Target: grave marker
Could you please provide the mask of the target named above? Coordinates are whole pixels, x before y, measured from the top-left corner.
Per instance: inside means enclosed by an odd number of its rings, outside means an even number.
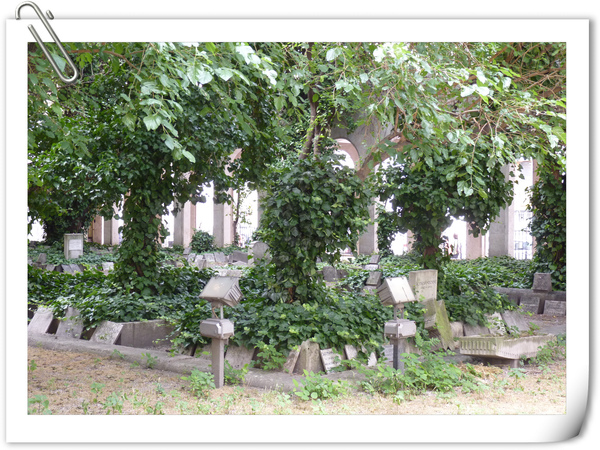
[[[326,373],[330,373],[333,369],[340,366],[343,359],[343,356],[335,352],[331,349],[324,349],[320,351],[322,363]]]
[[[54,319],[52,309],[44,307],[39,307],[28,325],[28,333],[43,334],[47,333],[51,326]]]
[[[56,333],[57,336],[75,339],[80,339],[83,332],[84,325],[80,313],[77,309],[68,306],[64,318],[60,320]]]
[[[247,364],[249,365],[252,361],[254,354],[255,349],[248,349],[242,346],[238,346],[230,345],[227,350],[225,356],[225,360],[229,362],[232,367],[237,370],[241,369]]]
[[[283,371],[287,373],[292,374],[297,363],[300,353],[300,349],[298,348],[294,350],[291,350],[288,356],[286,361],[283,366]]]
[[[540,314],[542,310],[543,306],[541,296],[533,294],[529,294],[521,297],[520,302],[520,306],[523,311],[530,312],[534,314]]]
[[[486,327],[481,325],[473,325],[466,323],[463,324],[464,334],[466,336],[475,336],[486,335],[490,334],[490,330]]]
[[[90,339],[90,342],[110,344],[116,344],[119,339],[123,327],[123,323],[117,323],[108,321],[104,321],[97,327],[94,333]]]
[[[530,327],[524,316],[522,312],[516,311],[504,311],[501,315],[509,330],[510,335],[515,333],[510,333],[510,328],[518,328],[519,333],[524,332],[528,332],[530,329]]]
[[[552,300],[546,300],[545,302],[543,315],[561,316],[566,316],[566,302],[562,301]]]
[[[532,289],[535,291],[544,292],[548,292],[552,291],[552,287],[551,274],[549,273],[535,273],[533,283]]]
[[[64,234],[64,249],[65,259],[73,259],[83,255],[83,234],[79,233],[73,234]]]
[[[378,271],[372,271],[374,272],[370,272],[369,276],[366,282],[367,287],[368,286],[373,286],[377,287],[381,284],[382,276],[382,272]]]

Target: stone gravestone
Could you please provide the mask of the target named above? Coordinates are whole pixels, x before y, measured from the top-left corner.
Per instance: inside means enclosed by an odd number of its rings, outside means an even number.
[[[533,283],[532,290],[540,292],[548,292],[552,291],[552,287],[551,274],[549,273],[535,273]]]
[[[90,342],[110,344],[116,344],[119,339],[123,327],[123,323],[117,323],[108,321],[104,321],[97,327],[94,333],[90,339]]]
[[[270,258],[268,253],[269,247],[266,243],[261,242],[257,241],[252,246],[249,253],[252,257],[251,262],[255,264],[262,260],[262,259],[269,260]]]
[[[110,271],[114,269],[114,262],[103,262],[102,265],[102,269],[105,275],[107,275]]]
[[[215,254],[214,252],[214,258],[215,262],[220,263],[228,263],[227,258],[224,253],[220,252],[216,252]]]
[[[379,265],[377,264],[368,264],[363,267],[365,270],[374,271],[378,270],[379,269]]]
[[[231,255],[231,262],[242,262],[247,263],[248,261],[248,254],[244,252],[238,251],[233,251]]]
[[[185,247],[183,251],[183,255],[186,256],[190,255],[191,251],[191,247]]]
[[[502,316],[497,312],[493,314],[484,315],[489,323],[490,334],[494,336],[502,336],[507,334],[507,332]]]
[[[333,351],[332,349],[324,349],[320,350],[321,360],[326,373],[330,373],[333,369],[340,366],[343,359],[342,355]]]
[[[546,300],[545,302],[543,315],[561,316],[566,316],[566,302],[564,301],[550,300]]]
[[[242,346],[238,346],[230,345],[227,349],[225,356],[225,360],[229,362],[232,367],[237,370],[241,369],[247,364],[249,365],[252,361],[254,354],[255,349],[248,349]]]
[[[409,272],[409,283],[418,302],[424,305],[426,309],[425,318],[425,327],[430,333],[431,337],[439,338],[442,348],[448,348],[452,350],[455,348],[451,327],[443,300],[437,301],[437,270],[429,269]]]
[[[287,373],[292,374],[297,363],[300,353],[300,348],[298,348],[290,351],[286,361],[283,366],[282,370]]]
[[[65,259],[73,259],[83,255],[83,234],[78,233],[76,234],[64,234],[64,249]]]
[[[39,307],[28,325],[28,333],[41,334],[45,334],[50,330],[52,323],[54,319],[52,309],[44,307]]]
[[[510,311],[506,310],[501,315],[508,328],[509,334],[514,334],[516,333],[511,333],[511,329],[517,328],[519,333],[526,332],[530,331],[530,327],[524,316],[522,312],[516,311]]]
[[[194,262],[197,256],[197,254],[195,253],[191,253],[186,256],[187,261],[190,263],[190,264]]]
[[[393,345],[383,345],[383,351],[384,349],[383,356],[383,360],[387,366],[393,367]]]
[[[466,336],[477,336],[486,335],[490,334],[490,330],[486,327],[481,325],[473,325],[466,323],[463,324],[464,334]]]
[[[324,371],[323,365],[320,357],[319,344],[313,341],[307,340],[302,343],[299,349],[300,353],[294,372],[302,374],[304,370],[315,373]]]
[[[78,310],[68,306],[64,318],[60,320],[56,333],[57,337],[63,337],[75,339],[80,339],[83,332],[83,321]]]
[[[45,253],[40,253],[37,258],[36,263],[42,264],[46,264],[47,262],[47,254]]]
[[[378,271],[372,271],[374,272],[370,272],[365,284],[368,286],[374,286],[378,287],[381,283],[382,277],[382,272]]]
[[[521,297],[519,305],[523,311],[530,312],[534,314],[539,314],[543,311],[543,307],[541,295],[531,294],[527,294]]]
[[[338,280],[338,276],[337,271],[334,266],[324,266],[322,270],[323,277],[324,281],[329,282],[337,281]]]
[[[72,268],[70,264],[63,264],[61,265],[62,269],[62,272],[72,274],[74,273]]]
[[[380,260],[380,255],[376,254],[373,254],[370,259],[369,264],[379,264]]]

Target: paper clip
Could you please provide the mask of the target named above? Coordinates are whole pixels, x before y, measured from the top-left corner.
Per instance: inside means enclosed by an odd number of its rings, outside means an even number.
[[[31,6],[35,11],[38,16],[54,40],[55,43],[74,72],[74,75],[70,78],[65,77],[61,72],[56,63],[33,26],[29,24],[28,28],[36,40],[58,76],[65,84],[73,84],[79,76],[79,73],[75,65],[67,53],[55,32],[53,30],[39,8],[35,3],[27,1],[20,4],[16,9],[16,20],[20,19],[20,11],[23,6]],[[54,19],[52,13],[48,10],[46,13],[49,19]]]

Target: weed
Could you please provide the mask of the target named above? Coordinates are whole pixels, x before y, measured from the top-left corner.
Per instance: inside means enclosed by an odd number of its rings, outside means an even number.
[[[111,414],[122,413],[124,401],[122,394],[113,392],[108,396],[103,404],[104,409],[106,410],[106,415]]]
[[[111,355],[111,357],[122,359],[125,359],[125,355],[118,350],[116,349],[114,349]]]
[[[288,414],[292,414],[292,411],[290,407],[292,404],[291,395],[287,393],[283,392],[276,393],[276,400],[277,406],[275,409],[275,414],[282,414],[286,415]]]
[[[512,377],[514,381],[513,380],[514,389],[517,390],[522,390],[524,389],[520,386],[519,381],[525,377],[526,373],[524,369],[518,368],[513,368],[508,371],[509,378],[510,377]]]
[[[154,356],[149,353],[142,353],[142,356],[146,358],[146,367],[150,369],[152,369],[155,367],[158,360],[158,358]]]
[[[320,375],[304,370],[304,378],[302,381],[303,386],[298,390],[299,384],[295,378],[293,381],[295,386],[294,393],[296,395],[304,401],[321,399],[336,398],[348,394],[349,386],[346,381],[342,380],[333,381],[327,378],[321,377]]]
[[[200,371],[196,369],[192,369],[190,376],[180,378],[185,381],[189,381],[190,385],[190,389],[197,397],[204,398],[208,397],[208,394],[211,389],[215,389],[214,376],[210,373]]]
[[[285,363],[287,358],[283,353],[277,350],[274,346],[266,344],[263,342],[258,342],[256,345],[259,351],[256,355],[260,358],[262,370],[277,370],[281,368]]]
[[[161,382],[156,382],[155,385],[156,386],[155,390],[158,395],[163,396],[164,396],[166,392],[164,388],[160,383]]]
[[[245,381],[245,376],[248,372],[250,367],[253,364],[246,364],[240,369],[234,369],[229,362],[230,361],[225,360],[224,373],[224,382],[229,385],[242,385]]]
[[[48,415],[53,414],[49,408],[49,401],[47,397],[43,395],[37,395],[34,397],[28,399],[28,414],[37,414]]]
[[[155,407],[147,406],[145,411],[149,414],[158,415],[163,415],[165,414],[163,410],[164,406],[164,403],[160,401],[156,401],[158,402],[153,406]]]
[[[35,360],[32,359],[28,366],[28,371],[29,373],[33,373],[37,368],[37,364],[36,364]]]
[[[105,386],[105,384],[101,383],[93,382],[91,386],[91,390],[95,395],[96,396],[92,399],[92,403],[98,403],[98,398],[100,394]]]

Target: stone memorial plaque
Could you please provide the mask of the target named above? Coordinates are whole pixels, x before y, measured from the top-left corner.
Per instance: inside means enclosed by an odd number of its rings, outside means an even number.
[[[335,352],[331,349],[324,349],[320,351],[322,363],[326,373],[330,373],[332,369],[341,365],[341,361],[343,360],[343,356]]]
[[[64,318],[60,320],[56,333],[57,336],[75,339],[80,339],[83,332],[83,321],[78,310],[68,306]]]
[[[207,261],[215,262],[215,254],[211,253],[207,253],[209,254],[199,255],[201,256]],[[198,259],[197,257],[196,259]]]
[[[409,271],[409,283],[413,292],[414,292],[416,299],[420,302],[424,300],[437,300],[437,270],[429,269],[430,270]]]
[[[523,311],[530,312],[534,314],[540,314],[541,310],[542,304],[540,296],[532,295],[525,295],[521,297],[520,306]]]
[[[224,253],[220,252],[216,252],[215,254],[214,252],[214,258],[215,262],[222,263],[226,263],[227,261],[228,263],[227,258]]]
[[[48,332],[51,326],[54,319],[52,309],[44,307],[39,307],[31,320],[28,325],[28,333],[40,334],[44,334]]]
[[[231,255],[232,262],[242,262],[247,263],[248,261],[248,254],[240,251],[234,251]]]
[[[250,364],[253,358],[255,349],[248,349],[242,346],[238,346],[230,345],[227,349],[225,356],[225,360],[229,362],[232,367],[237,370],[242,369],[246,364]]]
[[[519,333],[526,332],[530,331],[530,326],[523,313],[518,311],[504,311],[501,315],[508,328],[509,334],[516,334],[511,332],[511,328],[517,328]]]
[[[550,300],[546,300],[545,302],[543,315],[559,316],[566,316],[566,302],[562,301]]]
[[[110,344],[116,344],[120,336],[123,327],[123,323],[117,323],[108,321],[104,321],[97,327],[94,333],[90,339],[90,342]]]
[[[77,239],[70,239],[68,242],[68,249],[69,251],[76,250],[83,250],[83,240]]]

